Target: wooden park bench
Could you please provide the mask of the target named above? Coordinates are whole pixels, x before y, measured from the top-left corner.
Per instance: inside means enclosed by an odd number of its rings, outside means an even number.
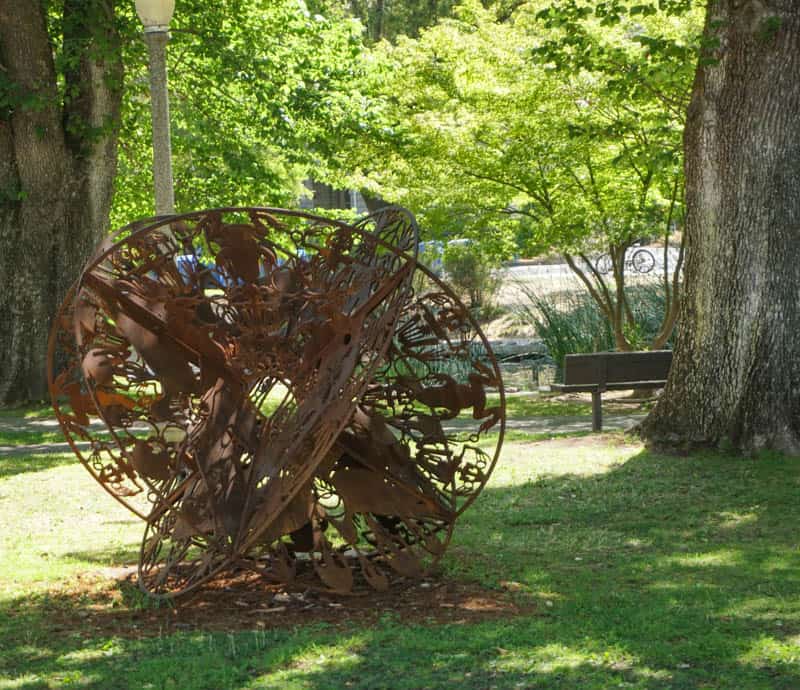
[[[611,352],[566,355],[564,366],[564,384],[552,384],[550,389],[562,392],[592,392],[592,431],[600,431],[602,427],[602,418],[601,397],[603,392],[610,390],[642,389],[659,388],[664,386],[672,360],[672,350],[661,350],[657,351]]]

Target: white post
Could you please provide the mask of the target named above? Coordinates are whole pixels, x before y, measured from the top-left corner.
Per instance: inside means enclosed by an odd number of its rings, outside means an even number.
[[[135,0],[136,10],[144,26],[144,36],[148,47],[153,141],[153,162],[156,216],[174,214],[174,195],[171,159],[171,146],[166,61],[166,46],[169,40],[169,24],[174,13],[175,0]]]

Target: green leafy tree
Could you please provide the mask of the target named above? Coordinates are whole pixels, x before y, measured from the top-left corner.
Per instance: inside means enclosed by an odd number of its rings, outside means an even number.
[[[797,454],[800,450],[800,363],[798,291],[800,280],[797,246],[800,223],[800,188],[797,181],[800,153],[800,4],[787,0],[744,2],[717,0],[708,3],[703,56],[698,66],[686,126],[686,191],[688,251],[685,292],[674,359],[664,394],[641,430],[651,442],[682,447],[728,445],[749,452],[769,448]]]
[[[651,443],[682,448],[723,445],[747,452],[774,449],[795,454],[800,452],[800,361],[796,336],[800,318],[796,297],[800,271],[796,258],[797,228],[800,206],[796,172],[800,164],[800,5],[792,0],[762,0],[758,2],[711,0],[705,4],[705,23],[687,111],[684,139],[687,265],[673,364],[663,396],[639,430]],[[554,5],[551,20],[566,27],[565,38],[555,49],[568,51],[570,43],[576,65],[607,59],[607,53],[591,50],[577,28],[588,18],[610,28],[622,26],[635,16],[688,16],[694,4],[686,0],[664,0],[636,3],[565,0]],[[681,54],[682,47],[665,39],[648,39],[656,59],[641,72],[642,77],[662,79],[662,64]],[[641,81],[636,77],[621,81],[634,89]]]
[[[441,17],[448,16],[455,4],[455,0],[350,0],[349,7],[352,14],[359,19],[366,28],[366,39],[373,44],[383,39],[394,40],[401,36],[417,36],[420,30],[433,24]]]
[[[625,250],[640,236],[667,235],[682,222],[682,171],[681,138],[684,105],[688,97],[695,26],[690,20],[652,13],[609,29],[595,15],[555,15],[551,3],[530,2],[504,20],[474,1],[455,8],[456,17],[444,20],[415,39],[399,39],[395,46],[383,45],[374,50],[368,90],[377,96],[368,138],[354,146],[348,161],[359,173],[349,181],[414,209],[434,234],[472,237],[493,253],[510,254],[517,239],[524,238],[526,252],[559,250],[587,288],[613,328],[618,349],[631,349],[626,333],[636,332],[625,288]],[[661,347],[672,330],[678,303],[678,266],[671,279],[664,280],[669,297],[663,327],[650,346]],[[599,249],[610,253],[615,267],[611,284],[596,270],[590,256]],[[579,54],[572,43],[573,29],[567,19],[582,32],[585,54]]]
[[[457,292],[466,297],[469,305],[476,313],[491,308],[491,303],[498,288],[498,280],[495,272],[498,266],[493,264],[477,247],[469,244],[454,244],[445,247],[443,251],[443,268],[446,273],[448,282]]]
[[[293,0],[247,3],[230,0],[209,11],[207,3],[185,1],[176,17],[168,53],[176,206],[181,211],[203,206],[260,204],[269,205],[293,205],[303,191],[302,180],[335,150],[340,129],[352,130],[358,110],[351,97],[359,68],[361,26],[338,11],[320,14]],[[142,41],[131,41],[125,56],[130,76],[123,105],[118,190],[112,212],[112,225],[119,225],[152,212],[152,161],[146,57]]]

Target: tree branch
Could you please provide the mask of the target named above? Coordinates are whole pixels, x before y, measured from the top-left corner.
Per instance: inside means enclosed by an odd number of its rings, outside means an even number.
[[[510,188],[525,194],[533,198],[537,197],[527,189],[514,183],[498,178],[492,176],[479,174],[466,169],[461,166],[458,167],[462,172],[464,174],[481,180],[493,182],[502,186],[506,186]]]
[[[578,267],[571,255],[567,253],[563,253],[563,257],[570,268],[584,284],[588,291],[610,323],[612,322],[613,309],[613,305],[610,299],[610,295],[605,285],[604,281],[600,280],[606,300],[603,299],[585,273],[582,269]],[[583,254],[579,255],[590,268],[597,278],[599,278],[593,266]]]

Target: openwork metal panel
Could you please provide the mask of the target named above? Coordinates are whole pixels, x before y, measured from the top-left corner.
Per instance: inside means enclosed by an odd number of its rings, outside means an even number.
[[[448,544],[455,520],[485,485],[499,452],[504,427],[504,398],[499,369],[487,342],[469,312],[448,287],[414,260],[419,237],[413,217],[401,208],[390,207],[350,225],[300,212],[260,208],[215,209],[129,226],[102,245],[63,304],[50,336],[50,377],[52,401],[66,437],[89,472],[111,494],[145,522],[139,567],[140,587],[154,597],[184,594],[221,572],[250,567],[275,582],[290,583],[315,576],[321,588],[346,593],[361,581],[377,589],[387,589],[393,575],[417,576],[437,562]]]

